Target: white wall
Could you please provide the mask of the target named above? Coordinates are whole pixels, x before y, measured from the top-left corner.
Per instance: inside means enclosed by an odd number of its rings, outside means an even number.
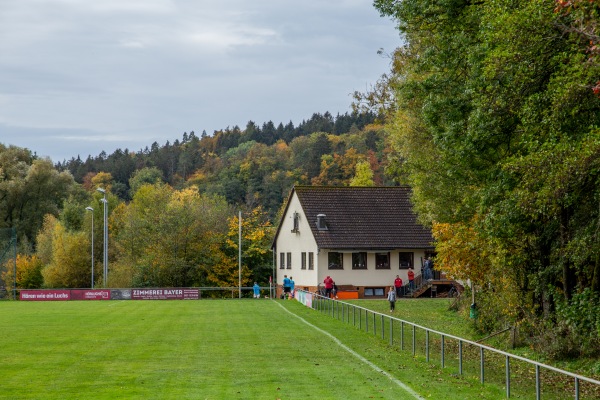
[[[295,192],[285,213],[276,243],[277,256],[276,254],[276,263],[277,283],[281,285],[285,273],[288,277],[292,276],[296,286],[316,286],[318,282],[317,271],[318,271],[317,250],[317,246],[309,225],[310,221],[307,221]],[[287,255],[286,258],[286,269],[280,269],[280,253],[292,252],[292,269],[287,269]],[[293,220],[293,216],[296,211],[299,215],[299,227],[298,232],[291,232],[294,226]],[[301,270],[301,252],[307,252],[307,270]],[[314,270],[308,270],[308,252],[314,252]]]
[[[399,251],[390,251],[390,269],[375,269],[375,252],[367,252],[367,269],[363,270],[352,270],[352,251],[343,251],[343,270],[329,270],[327,266],[328,255],[328,251],[322,250],[319,256],[319,282],[323,282],[327,275],[331,276],[337,285],[370,286],[392,286],[396,275],[400,276],[404,283],[408,282],[407,269],[399,269]],[[401,249],[402,252],[414,252],[414,265],[413,270],[416,276],[420,274],[421,270],[421,258],[424,262],[425,252],[421,249]]]

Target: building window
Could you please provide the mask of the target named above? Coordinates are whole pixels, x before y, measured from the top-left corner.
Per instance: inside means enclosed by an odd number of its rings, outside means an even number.
[[[399,255],[399,268],[401,269],[405,269],[414,268],[414,253],[412,252],[400,252]]]
[[[388,252],[386,253],[376,253],[375,255],[376,269],[390,269],[390,253]]]
[[[343,253],[335,252],[329,252],[328,255],[328,269],[343,269]]]
[[[355,252],[357,253],[352,253],[352,269],[356,270],[357,269],[367,269],[367,253],[365,252]]]
[[[294,212],[293,215],[293,226],[292,233],[298,233],[299,231],[299,214],[298,212]]]
[[[314,254],[313,252],[309,252],[308,255],[308,268],[309,270],[313,270],[314,268]]]
[[[365,297],[378,296],[383,296],[385,295],[385,291],[384,288],[365,288],[364,291],[364,295]]]
[[[285,267],[285,253],[280,253],[280,264],[279,268],[282,269],[286,268]]]
[[[306,269],[307,265],[307,256],[306,252],[302,252],[301,255],[301,269],[304,270]]]
[[[293,253],[289,252],[287,254],[287,269],[291,269],[292,267],[292,254]]]

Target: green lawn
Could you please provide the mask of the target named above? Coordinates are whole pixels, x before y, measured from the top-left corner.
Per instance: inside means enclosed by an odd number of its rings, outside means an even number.
[[[294,301],[247,300],[156,301],[0,302],[0,322],[2,329],[0,376],[0,399],[364,399],[413,399],[403,386],[409,387],[423,398],[442,399],[503,399],[504,390],[501,384],[481,385],[476,377],[458,376],[453,368],[442,369],[434,362],[427,363],[421,356],[414,357],[378,336],[356,329],[351,325],[305,307]]]
[[[0,399],[108,399],[123,398],[146,399],[295,399],[315,398],[384,399],[411,398],[393,380],[364,363],[307,322],[333,334],[341,341],[424,396],[435,394],[435,398],[462,398],[447,395],[448,387],[436,394],[428,388],[422,377],[414,377],[399,369],[403,364],[378,340],[292,301],[248,300],[215,300],[211,301],[0,302],[0,322],[2,329],[0,376]],[[287,309],[304,319],[295,318]]]

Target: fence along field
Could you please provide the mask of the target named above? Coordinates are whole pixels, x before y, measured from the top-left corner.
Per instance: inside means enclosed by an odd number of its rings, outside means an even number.
[[[1,302],[0,322],[3,328],[0,399],[126,398],[162,399],[167,398],[211,399],[238,398],[244,399],[369,398],[387,399],[410,398],[387,376],[358,362],[354,356],[335,344],[321,333],[285,311],[282,306],[296,313],[306,313],[305,308],[296,302],[247,299],[243,300],[187,301],[138,301]],[[329,320],[311,310],[313,317]]]

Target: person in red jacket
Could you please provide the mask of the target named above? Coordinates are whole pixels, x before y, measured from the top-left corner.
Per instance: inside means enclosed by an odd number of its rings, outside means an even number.
[[[409,288],[411,292],[414,290],[414,273],[412,269],[413,268],[409,268],[408,272]]]
[[[333,279],[329,276],[327,276],[324,280],[325,289],[326,291],[326,295],[328,298],[331,297],[331,293],[333,288]]]
[[[394,281],[394,285],[396,293],[396,297],[400,297],[401,296],[402,286],[402,279],[397,275],[395,280]]]

